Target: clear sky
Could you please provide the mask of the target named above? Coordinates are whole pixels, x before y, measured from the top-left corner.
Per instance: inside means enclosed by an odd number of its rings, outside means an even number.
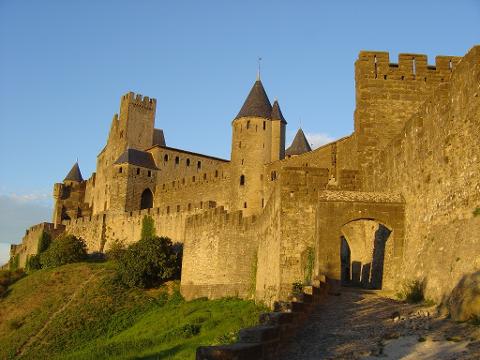
[[[113,113],[118,112],[120,95],[129,91],[137,92],[157,99],[156,127],[165,129],[167,145],[226,158],[230,156],[230,123],[239,110],[255,79],[258,57],[262,58],[262,81],[271,100],[277,96],[288,123],[287,138],[291,140],[300,123],[312,143],[318,144],[353,132],[354,88],[354,62],[360,50],[381,50],[391,52],[391,62],[396,62],[399,52],[425,53],[433,65],[435,55],[463,55],[472,45],[480,43],[480,0],[434,1],[429,0],[295,1],[132,1],[50,1],[0,0],[0,244],[0,263],[5,257],[6,243],[19,242],[26,226],[51,219],[51,191],[53,183],[61,181],[77,158],[85,179],[94,171],[96,156],[104,145]]]

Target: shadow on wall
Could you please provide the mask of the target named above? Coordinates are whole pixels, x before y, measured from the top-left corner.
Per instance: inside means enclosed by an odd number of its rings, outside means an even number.
[[[340,254],[341,258],[341,284],[344,286],[356,286],[369,289],[381,289],[383,280],[386,243],[390,235],[391,231],[381,223],[377,223],[377,228],[372,239],[367,231],[360,232],[358,231],[350,233],[354,235],[350,239],[350,244],[345,236],[341,236],[341,240],[340,244],[341,248]],[[363,221],[361,219],[358,224],[364,226],[364,224],[359,224]],[[369,219],[368,222],[373,222]]]

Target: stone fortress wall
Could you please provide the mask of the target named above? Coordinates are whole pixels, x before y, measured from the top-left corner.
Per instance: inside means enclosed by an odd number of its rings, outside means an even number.
[[[355,65],[356,101],[354,133],[314,150],[291,155],[284,153],[285,122],[277,103],[271,106],[260,81],[256,82],[242,109],[232,123],[232,152],[230,161],[169,147],[159,135],[162,130],[154,129],[155,100],[130,93],[122,97],[120,115],[114,117],[107,144],[97,158],[97,172],[85,183],[85,201],[92,211],[91,215],[75,218],[75,209],[68,201],[58,202],[71,217],[55,224],[86,240],[90,251],[105,251],[116,239],[129,243],[140,238],[141,220],[146,214],[154,218],[157,234],[185,244],[181,287],[186,298],[231,296],[254,297],[271,305],[276,301],[288,299],[294,282],[327,278],[334,286],[340,282],[345,266],[342,259],[341,244],[347,242],[365,283],[379,283],[384,288],[398,288],[403,281],[417,278],[426,279],[428,297],[438,300],[453,288],[463,274],[479,269],[478,257],[473,256],[480,250],[476,236],[480,218],[473,217],[473,210],[480,206],[479,189],[478,129],[480,80],[479,61],[480,47],[475,47],[464,57],[436,57],[436,66],[428,66],[426,55],[400,54],[398,64],[391,64],[388,53],[361,51]],[[153,195],[147,209],[141,210],[146,189]],[[33,248],[33,240],[25,239],[25,248]]]
[[[480,206],[480,129],[480,47],[476,46],[463,58],[456,62],[450,78],[446,77],[410,117],[396,137],[378,153],[372,162],[373,175],[366,179],[365,188],[369,191],[387,190],[401,193],[406,202],[406,234],[405,255],[401,273],[403,278],[425,278],[428,295],[437,300],[442,298],[449,290],[455,286],[464,274],[476,271],[480,268],[480,244],[478,240],[480,218],[473,215],[473,211]],[[441,58],[437,63],[445,72],[448,68],[447,58]]]

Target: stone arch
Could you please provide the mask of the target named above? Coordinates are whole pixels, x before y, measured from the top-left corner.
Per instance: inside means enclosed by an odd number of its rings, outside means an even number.
[[[386,288],[394,288],[398,282],[401,263],[403,258],[404,238],[404,203],[402,197],[389,194],[353,192],[325,192],[319,196],[316,214],[315,255],[315,276],[321,279],[326,278],[330,283],[340,285],[342,273],[341,258],[341,249],[342,227],[355,221],[362,220],[370,220],[382,225],[389,233],[385,254],[382,273],[374,275],[374,281],[378,282],[381,274],[381,287]]]
[[[144,209],[152,208],[153,206],[153,195],[152,191],[148,188],[147,188],[142,192],[141,196],[140,207],[141,210]]]
[[[366,218],[368,219],[355,219],[343,225],[340,230],[341,234],[340,238],[341,278],[342,285],[350,285],[373,289],[381,289],[383,282],[385,257],[391,258],[392,248],[391,244],[388,240],[392,231],[391,227],[374,219]]]

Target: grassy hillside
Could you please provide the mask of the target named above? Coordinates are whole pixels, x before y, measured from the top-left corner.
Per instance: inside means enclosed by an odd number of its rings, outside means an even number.
[[[20,280],[10,287],[6,296],[0,300],[0,359],[24,358],[33,359],[144,359],[194,359],[196,346],[229,342],[238,329],[256,323],[259,313],[265,310],[252,302],[233,299],[184,301],[178,293],[178,283],[171,283],[158,289],[148,290],[128,289],[115,280],[115,272],[111,263],[79,263],[36,272]]]

